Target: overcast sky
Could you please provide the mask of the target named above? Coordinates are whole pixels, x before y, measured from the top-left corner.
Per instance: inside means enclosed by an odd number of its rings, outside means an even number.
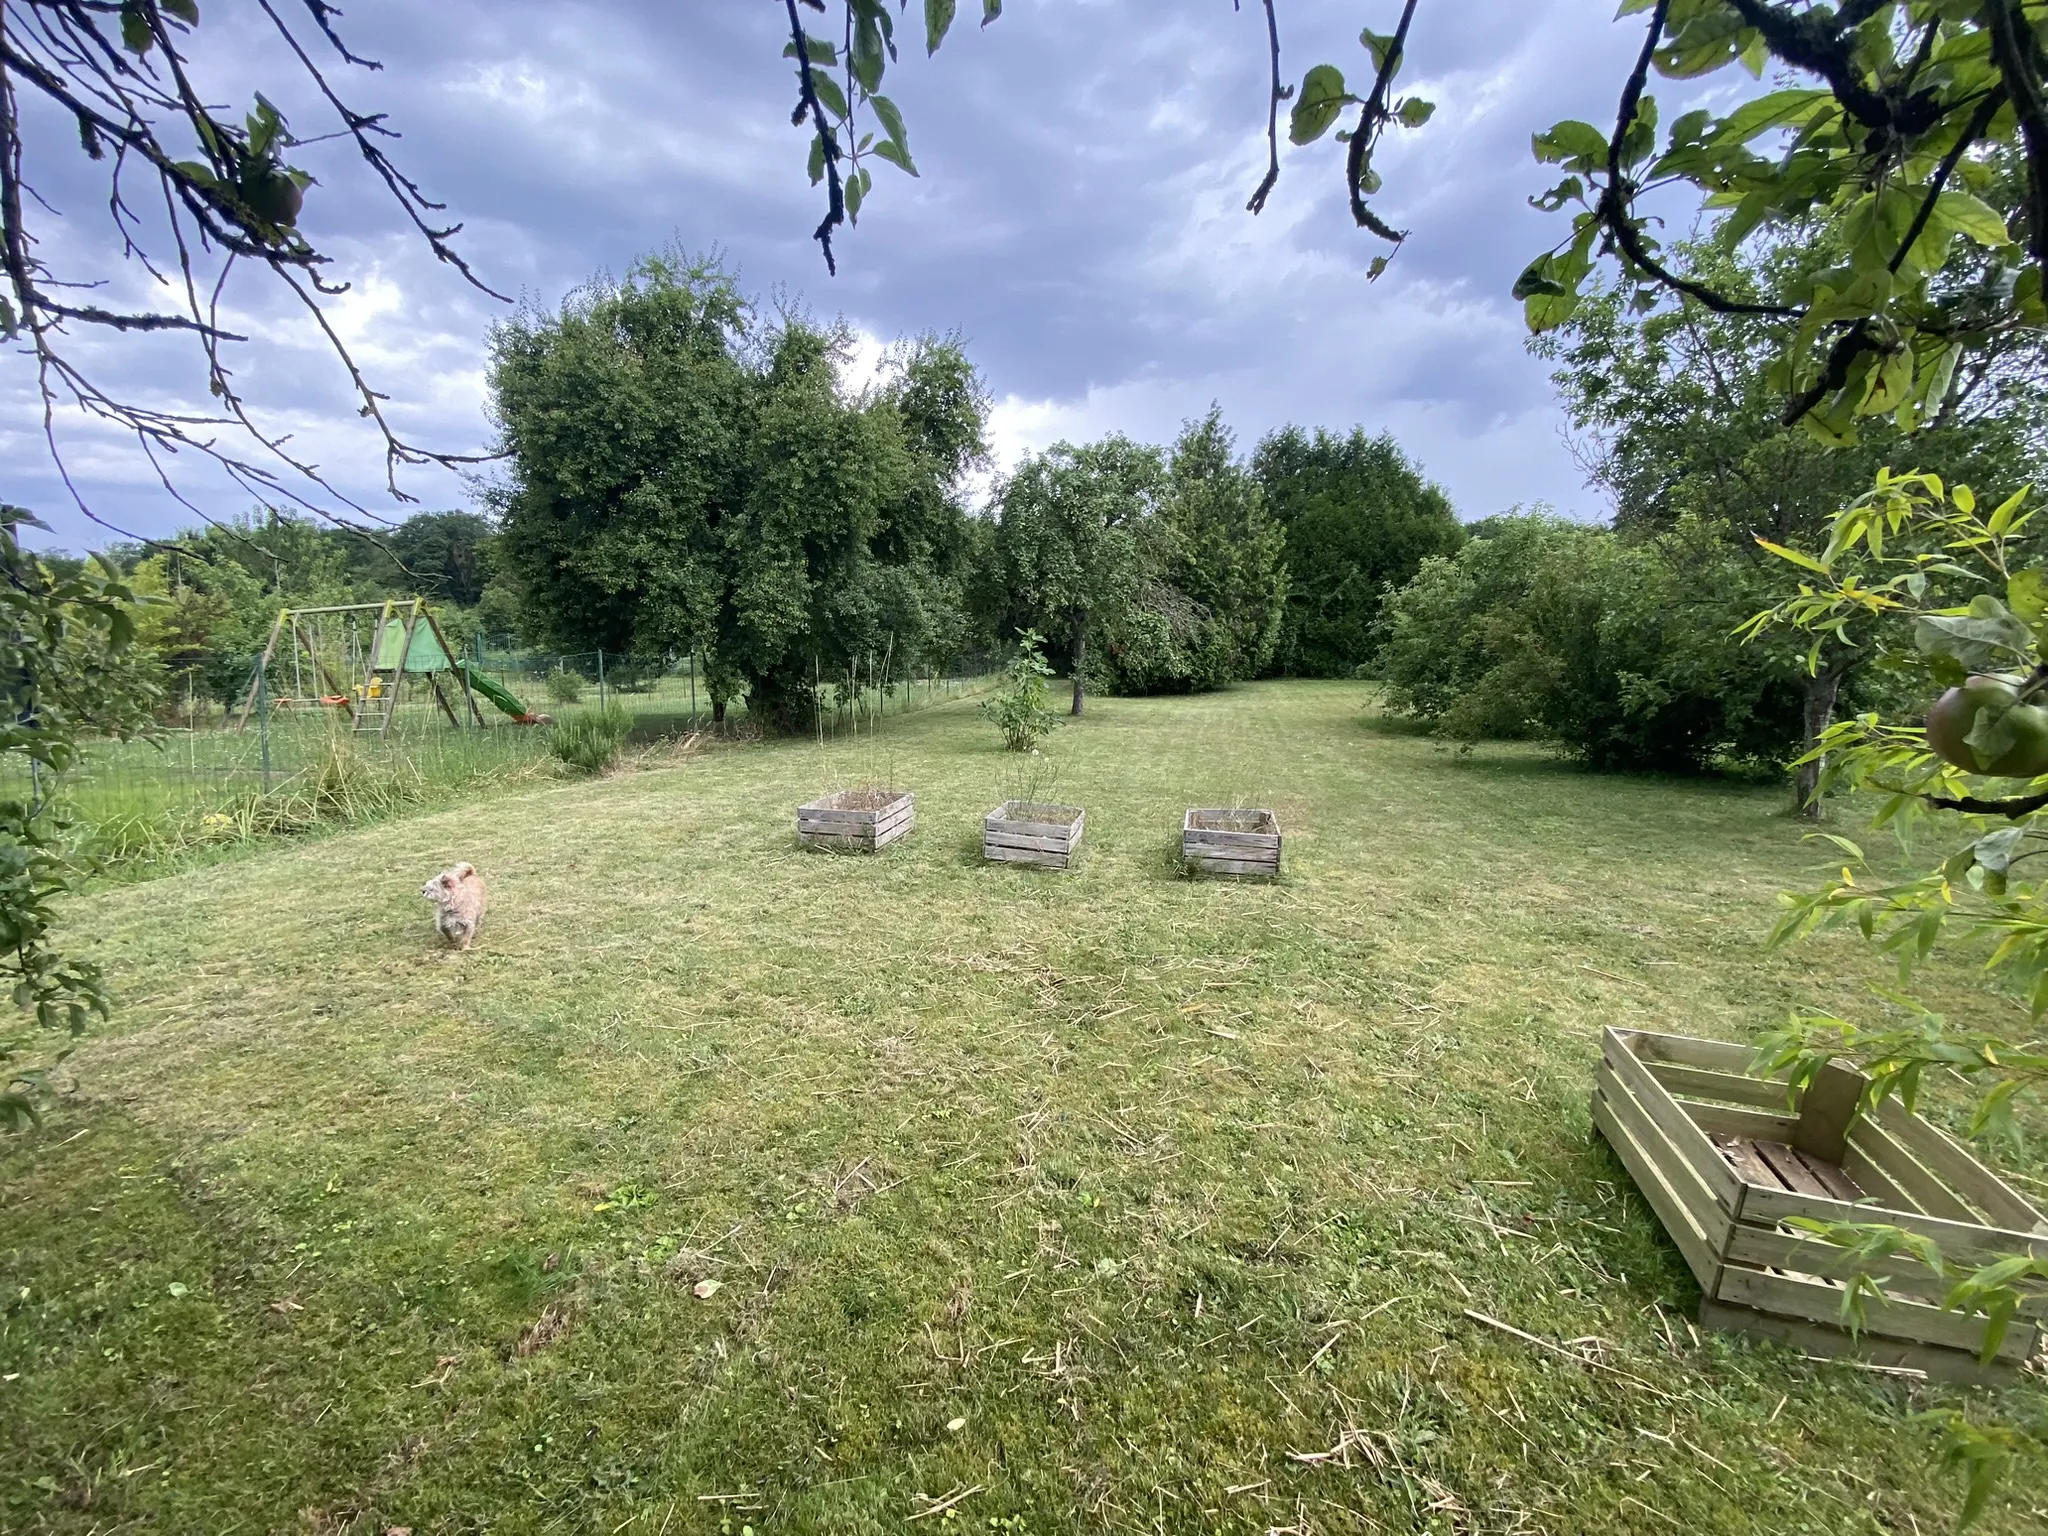
[[[389,112],[401,165],[467,226],[458,243],[485,282],[516,299],[554,307],[575,284],[668,243],[722,252],[750,291],[784,295],[877,339],[957,329],[994,393],[998,458],[1116,430],[1159,441],[1217,401],[1245,450],[1280,423],[1392,431],[1468,519],[1539,500],[1581,517],[1606,514],[1567,453],[1545,364],[1526,355],[1513,276],[1564,227],[1524,202],[1550,180],[1529,156],[1529,133],[1567,115],[1607,121],[1641,33],[1606,0],[1423,0],[1410,45],[1409,87],[1440,104],[1426,129],[1389,138],[1381,211],[1414,235],[1376,284],[1364,272],[1384,247],[1349,224],[1333,142],[1283,153],[1283,179],[1262,217],[1243,211],[1264,162],[1264,19],[1249,0],[1015,0],[996,25],[977,31],[972,0],[938,58],[924,59],[914,4],[885,89],[904,110],[920,180],[878,164],[876,188],[830,279],[810,238],[822,195],[807,184],[778,0],[353,0],[341,27],[381,73],[331,66],[333,81],[361,109]],[[444,452],[483,453],[492,439],[484,372],[489,327],[509,311],[433,260],[345,144],[323,144],[294,156],[317,176],[301,225],[352,288],[330,311],[403,432]],[[233,281],[237,380],[265,418],[379,518],[413,511],[383,492],[383,463],[319,334],[252,270]],[[146,280],[109,246],[104,199],[68,125],[38,112],[30,121],[30,176],[62,218],[38,214],[43,253],[68,276],[106,278],[113,297],[147,299]],[[306,136],[329,128],[246,0],[209,0],[192,50],[209,95],[242,106],[260,86]],[[75,549],[112,537],[80,516],[51,467],[30,365],[13,353],[0,362],[0,496],[30,505]],[[134,448],[61,411],[56,427],[79,492],[109,523],[154,536],[193,522]],[[77,351],[107,387],[165,407],[204,402],[203,376],[174,341],[82,338]],[[1391,26],[1395,0],[1286,0],[1281,9],[1286,74],[1323,59],[1364,75],[1360,25]],[[251,497],[186,454],[170,471],[178,490],[215,518],[247,511]],[[443,469],[414,469],[400,483],[426,507],[475,506],[474,489]]]

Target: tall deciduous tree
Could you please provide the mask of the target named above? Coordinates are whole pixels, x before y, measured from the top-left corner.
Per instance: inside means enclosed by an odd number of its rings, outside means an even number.
[[[623,282],[592,285],[552,315],[530,314],[498,331],[491,380],[512,474],[503,488],[499,556],[522,586],[536,631],[564,648],[703,653],[716,716],[744,690],[758,716],[778,724],[803,722],[817,682],[842,680],[858,658],[868,670],[950,657],[964,641],[962,565],[973,543],[959,495],[960,478],[982,457],[987,394],[956,341],[928,338],[897,350],[879,388],[852,398],[839,383],[849,338],[789,314],[765,327],[718,267],[663,258],[641,263]]]
[[[1284,537],[1271,516],[1258,480],[1236,457],[1233,436],[1223,424],[1220,409],[1213,407],[1204,418],[1186,423],[1171,452],[1157,516],[1157,536],[1151,540],[1157,588],[1166,606],[1181,606],[1200,616],[1198,641],[1182,676],[1161,678],[1155,687],[1211,688],[1259,675],[1269,665],[1278,639],[1287,586]]]
[[[1273,516],[1284,532],[1289,584],[1284,621],[1273,661],[1285,675],[1346,677],[1376,654],[1376,626],[1384,591],[1407,584],[1427,557],[1454,553],[1466,537],[1446,494],[1410,462],[1390,433],[1372,439],[1359,427],[1346,436],[1289,426],[1261,440],[1252,465]]]
[[[1004,484],[999,501],[998,549],[1012,588],[1049,629],[1068,638],[1072,681],[1071,714],[1083,715],[1086,695],[1085,676],[1092,625],[1131,603],[1146,573],[1140,527],[1160,494],[1165,470],[1158,450],[1116,435],[1081,448],[1061,442],[1041,456],[1027,457]]]

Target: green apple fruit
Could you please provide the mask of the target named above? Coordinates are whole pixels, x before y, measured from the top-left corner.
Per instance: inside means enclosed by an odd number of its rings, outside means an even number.
[[[2033,704],[2020,704],[2017,688],[2002,679],[1980,675],[1968,678],[1962,687],[1949,689],[1936,703],[1925,720],[1929,747],[1945,760],[1969,772],[1997,776],[2032,778],[2048,772],[2048,710]],[[1991,759],[1984,759],[1968,739],[1982,722],[2001,723],[2010,741]]]

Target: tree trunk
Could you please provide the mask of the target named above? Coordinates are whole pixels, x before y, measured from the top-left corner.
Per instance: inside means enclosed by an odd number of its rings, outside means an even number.
[[[1088,615],[1086,609],[1076,609],[1073,622],[1072,659],[1072,691],[1071,716],[1078,717],[1083,716],[1085,700],[1084,673]]]
[[[714,727],[722,726],[726,718],[727,706],[727,700],[722,697],[714,696],[712,700],[712,720]]]
[[[1847,669],[1846,661],[1827,665],[1819,674],[1803,678],[1803,712],[1804,752],[1811,753],[1830,724],[1841,681]],[[1817,822],[1823,819],[1823,808],[1819,795],[1819,783],[1824,764],[1822,759],[1816,758],[1799,765],[1795,781],[1795,811],[1806,819]]]

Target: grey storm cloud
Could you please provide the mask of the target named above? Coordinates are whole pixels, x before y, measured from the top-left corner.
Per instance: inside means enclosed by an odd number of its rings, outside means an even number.
[[[887,88],[906,116],[919,179],[883,166],[859,227],[838,238],[839,276],[829,278],[810,235],[823,201],[804,176],[805,136],[790,126],[791,66],[780,57],[785,9],[773,1],[356,0],[341,22],[349,43],[383,69],[322,65],[354,106],[388,114],[400,164],[465,227],[457,243],[483,283],[511,298],[552,308],[576,285],[666,245],[722,252],[748,289],[841,317],[877,342],[926,331],[960,331],[995,393],[998,456],[1119,429],[1158,440],[1217,401],[1245,446],[1281,423],[1392,430],[1469,517],[1540,499],[1585,517],[1602,513],[1568,454],[1544,363],[1526,354],[1513,276],[1565,226],[1525,202],[1550,179],[1529,155],[1529,133],[1567,115],[1606,121],[1641,35],[1600,0],[1423,0],[1403,84],[1439,103],[1425,129],[1388,138],[1380,210],[1413,235],[1377,283],[1365,271],[1384,246],[1350,226],[1333,143],[1282,152],[1283,179],[1261,217],[1243,207],[1264,166],[1265,29],[1258,5],[1199,0],[1015,0],[985,32],[962,20],[936,59],[923,59],[914,6]],[[441,451],[482,455],[492,443],[484,379],[491,326],[511,311],[434,260],[348,145],[335,141],[296,155],[317,177],[302,225],[351,287],[331,312],[404,435]],[[264,417],[375,517],[404,516],[342,373],[298,304],[251,271],[231,286],[237,381]],[[39,192],[64,215],[39,224],[46,254],[131,300],[149,299],[145,276],[113,259],[103,193],[64,122],[39,113],[29,123]],[[306,135],[328,126],[247,0],[213,0],[194,50],[213,99],[241,105],[261,87]],[[56,424],[79,492],[111,523],[153,535],[193,521],[131,444],[62,411]],[[0,363],[0,494],[38,509],[72,548],[106,538],[75,512],[49,461],[32,367],[15,354]],[[204,401],[202,376],[179,342],[80,336],[77,349],[113,391],[168,407]],[[1285,0],[1280,9],[1286,73],[1326,59],[1363,75],[1360,25],[1390,26],[1393,0]],[[195,509],[219,518],[249,509],[249,494],[184,454],[170,476]],[[412,468],[398,484],[426,507],[472,504],[477,486],[444,470]]]

